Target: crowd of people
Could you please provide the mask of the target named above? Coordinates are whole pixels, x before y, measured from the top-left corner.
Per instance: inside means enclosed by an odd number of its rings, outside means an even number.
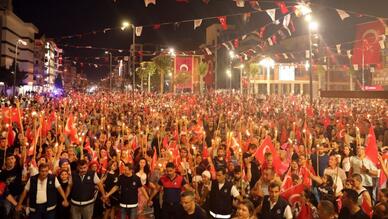
[[[224,93],[211,93],[204,95],[187,94],[117,93],[100,92],[90,95],[75,92],[59,98],[31,94],[11,99],[5,97],[1,99],[0,126],[0,210],[1,218],[71,218],[76,219],[105,218],[160,218],[164,219],[199,218],[237,218],[241,219],[268,218],[310,218],[331,219],[386,218],[388,214],[388,190],[385,185],[388,174],[388,119],[387,100],[317,98],[311,105],[306,96],[265,96]]]

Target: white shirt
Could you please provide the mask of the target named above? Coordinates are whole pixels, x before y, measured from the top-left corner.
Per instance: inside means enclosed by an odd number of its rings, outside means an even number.
[[[237,198],[239,195],[240,197],[240,194],[236,187],[233,185],[231,189],[231,196],[234,196],[232,197]],[[225,183],[222,184],[218,183],[219,190],[221,190]],[[211,184],[210,187],[211,189]]]
[[[333,181],[336,186],[336,195],[340,193],[341,192],[343,188],[343,184],[346,180],[346,174],[344,170],[338,167],[334,169],[332,169],[329,167],[324,169],[324,175],[328,175],[332,177]]]
[[[369,187],[373,186],[373,181],[372,177],[368,174],[364,173],[361,173],[361,169],[363,165],[369,170],[377,171],[377,169],[373,163],[367,158],[365,156],[365,158],[361,160],[358,156],[354,156],[350,158],[350,162],[353,173],[356,173],[361,175],[363,183],[363,186]]]
[[[40,180],[38,176],[37,185],[36,203],[37,204],[43,204],[47,202],[47,192],[46,194],[47,188],[47,176],[44,180]],[[30,178],[25,186],[25,190],[27,191],[30,191]],[[56,177],[55,179],[55,188],[59,188],[60,186],[60,184]]]
[[[287,205],[287,206],[284,211],[283,216],[284,218],[288,219],[292,219],[293,217],[292,211],[290,205]],[[271,209],[275,206],[277,202],[275,202],[273,203],[270,199],[269,201],[270,205],[270,209]]]

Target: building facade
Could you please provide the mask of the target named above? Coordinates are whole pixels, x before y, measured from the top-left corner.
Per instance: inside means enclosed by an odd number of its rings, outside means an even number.
[[[24,82],[29,85],[33,85],[34,61],[35,33],[38,33],[38,28],[31,23],[27,23],[23,21],[12,12],[12,7],[8,8],[0,8],[1,42],[0,48],[1,52],[0,65],[9,68],[12,66],[15,61],[15,57],[20,71],[24,71],[28,73],[28,77],[26,78]],[[27,43],[26,45],[21,45],[23,44],[17,42],[21,40]],[[17,55],[16,52],[16,45],[17,47]]]

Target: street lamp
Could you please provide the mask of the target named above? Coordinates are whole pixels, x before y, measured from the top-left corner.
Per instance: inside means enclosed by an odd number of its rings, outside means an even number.
[[[307,14],[305,17],[305,19],[308,23],[309,37],[309,64],[308,68],[309,72],[309,87],[310,103],[312,106],[313,102],[313,91],[312,72],[312,34],[310,33],[317,31],[319,26],[317,22],[313,20],[311,14]]]
[[[133,79],[132,77],[133,82],[132,80],[133,86],[132,84],[133,98],[134,101],[134,92],[136,80],[135,77],[135,59],[136,61],[135,54],[136,48],[135,41],[136,37],[135,30],[135,26],[127,21],[123,21],[125,22],[122,22],[122,26],[121,28],[123,31],[129,28],[130,26],[132,29],[132,41],[133,49],[131,51],[132,60],[132,64],[131,68]]]
[[[260,65],[264,67],[266,67],[267,71],[267,95],[270,95],[270,68],[273,68],[275,64],[275,62],[272,58],[268,57],[263,59],[259,62],[259,66]]]
[[[109,88],[111,92],[112,90],[112,53],[108,51],[104,51],[106,52],[104,53],[109,55]]]
[[[234,57],[235,59],[235,54],[233,50],[231,50],[229,51],[230,63],[230,69],[227,70],[227,74],[230,79],[229,80],[229,86],[231,90],[231,80],[232,74],[231,76],[232,72],[231,74],[232,68],[232,64]]]
[[[226,73],[229,79],[229,90],[231,90],[231,81],[232,77],[231,70],[229,69],[227,69]]]
[[[240,65],[233,67],[236,68],[240,69],[240,91],[242,94],[243,89],[242,91],[242,80],[243,70],[245,66],[244,64],[240,64]]]
[[[14,69],[14,73],[13,90],[13,96],[15,96],[16,86],[16,82],[17,68],[17,64],[18,48],[19,44],[24,45],[22,46],[26,46],[27,44],[27,42],[20,39],[18,39],[16,44],[15,47],[15,58],[14,65],[15,63]]]

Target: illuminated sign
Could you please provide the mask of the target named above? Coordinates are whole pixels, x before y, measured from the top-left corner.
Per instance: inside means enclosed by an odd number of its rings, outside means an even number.
[[[295,66],[291,65],[279,65],[279,80],[287,81],[291,81],[295,80]]]

